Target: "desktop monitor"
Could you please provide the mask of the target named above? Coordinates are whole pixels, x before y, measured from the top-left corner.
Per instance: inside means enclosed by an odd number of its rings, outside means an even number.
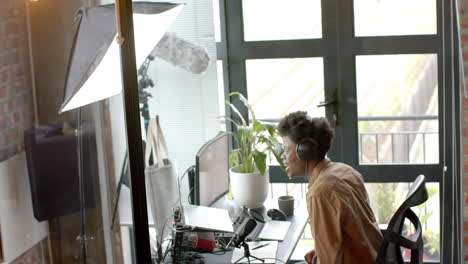
[[[203,145],[198,152],[196,156],[196,164],[195,173],[193,181],[193,193],[192,197],[193,204],[204,206],[210,206],[229,191],[229,167],[228,163],[229,155],[229,146],[228,135],[230,134],[223,132]]]

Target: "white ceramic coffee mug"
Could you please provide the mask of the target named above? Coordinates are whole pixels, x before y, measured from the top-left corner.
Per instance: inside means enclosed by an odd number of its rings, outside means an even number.
[[[298,203],[299,201],[294,198],[295,197],[287,195],[285,196],[280,196],[278,199],[278,206],[279,210],[283,211],[287,216],[291,216],[294,214],[294,210],[297,206],[296,202]]]

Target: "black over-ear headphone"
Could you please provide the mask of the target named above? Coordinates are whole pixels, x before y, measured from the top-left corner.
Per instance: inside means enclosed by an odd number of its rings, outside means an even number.
[[[300,160],[309,161],[316,161],[319,159],[318,154],[318,143],[315,139],[311,138],[303,138],[296,146],[296,153],[298,157]]]

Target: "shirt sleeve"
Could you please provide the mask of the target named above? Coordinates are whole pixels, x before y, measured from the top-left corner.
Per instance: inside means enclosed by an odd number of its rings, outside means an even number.
[[[313,263],[329,264],[340,263],[342,259],[342,237],[341,214],[342,214],[339,202],[337,199],[330,195],[325,195],[321,196],[311,196],[311,213],[310,218],[311,229],[315,242],[315,255]]]

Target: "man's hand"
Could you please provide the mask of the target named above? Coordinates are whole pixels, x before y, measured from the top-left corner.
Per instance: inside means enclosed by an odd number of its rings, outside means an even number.
[[[304,257],[307,263],[310,264],[314,264],[315,252],[315,250],[311,250],[311,251],[307,253]]]

